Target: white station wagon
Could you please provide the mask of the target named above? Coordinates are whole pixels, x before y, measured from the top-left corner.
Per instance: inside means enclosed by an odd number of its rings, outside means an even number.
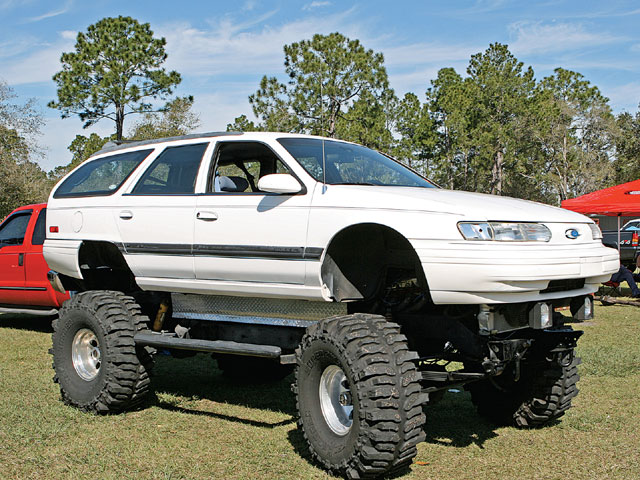
[[[327,138],[279,133],[224,133],[193,135],[107,146],[58,182],[49,199],[44,255],[51,268],[50,281],[60,290],[76,292],[61,310],[53,338],[54,365],[64,401],[89,412],[116,412],[138,405],[148,387],[153,351],[212,352],[221,370],[232,377],[283,378],[295,368],[294,384],[301,427],[313,458],[331,472],[353,477],[374,477],[409,466],[423,437],[424,404],[436,402],[449,387],[465,385],[482,414],[521,426],[541,425],[561,416],[570,406],[578,378],[574,348],[581,333],[565,324],[570,318],[556,311],[568,306],[576,321],[593,317],[591,294],[619,268],[618,251],[602,246],[600,229],[588,218],[566,210],[522,200],[442,189],[389,157],[359,145]],[[454,372],[444,369],[449,361],[464,365]]]

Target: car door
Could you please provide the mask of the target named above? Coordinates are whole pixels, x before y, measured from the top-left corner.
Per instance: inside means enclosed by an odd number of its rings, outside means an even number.
[[[275,194],[257,191],[257,183],[262,176],[274,173],[292,173],[285,163],[265,143],[248,141],[218,142],[210,170],[205,194],[198,197],[194,235],[194,255],[196,278],[200,280],[294,284],[303,284],[305,280],[305,262],[310,257],[305,248],[310,199],[301,182],[301,192],[297,194]]]
[[[0,304],[9,305],[20,305],[28,301],[28,291],[25,282],[25,268],[24,264],[25,250],[25,239],[33,211],[30,209],[17,211],[7,218],[0,226]]]
[[[46,235],[46,207],[39,207],[34,209],[32,222],[34,225],[33,230],[29,229],[24,243],[25,249],[24,265],[25,269],[25,286],[28,290],[29,294],[29,305],[47,307],[59,307],[68,298],[68,294],[58,292],[53,290],[47,278],[47,272],[50,270],[43,256],[43,246]]]
[[[192,251],[193,237],[193,227],[196,205],[195,184],[200,164],[209,142],[200,142],[166,147],[156,158],[142,175],[129,194],[123,194],[115,214],[127,260],[136,277],[186,279],[194,279],[194,271]]]

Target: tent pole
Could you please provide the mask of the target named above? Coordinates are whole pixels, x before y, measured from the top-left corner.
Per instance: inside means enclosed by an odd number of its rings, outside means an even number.
[[[621,243],[620,222],[621,214],[618,214],[617,219],[617,225],[618,237],[617,242],[618,248],[619,254],[621,249],[620,241]]]

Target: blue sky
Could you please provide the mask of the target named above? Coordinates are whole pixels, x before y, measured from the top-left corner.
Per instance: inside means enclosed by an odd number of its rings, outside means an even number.
[[[463,75],[471,55],[483,51],[493,42],[506,43],[517,58],[533,68],[538,79],[550,74],[556,66],[580,72],[607,96],[614,111],[637,112],[640,96],[640,2],[623,0],[597,1],[509,1],[505,0],[445,1],[438,0],[402,1],[275,0],[197,1],[170,2],[137,0],[121,1],[92,0],[0,0],[0,77],[12,87],[22,101],[35,97],[46,121],[39,141],[46,153],[40,164],[47,170],[70,161],[70,154],[66,148],[78,132],[87,135],[93,131],[106,136],[114,131],[113,122],[104,120],[90,130],[82,130],[82,122],[78,118],[60,119],[59,112],[45,107],[55,96],[55,85],[50,77],[61,68],[59,59],[62,52],[73,50],[76,34],[105,16],[128,15],[150,24],[156,35],[167,38],[167,67],[181,72],[183,79],[175,94],[196,96],[195,111],[201,115],[202,131],[221,130],[238,115],[251,112],[247,97],[256,90],[262,75],[283,75],[283,45],[308,38],[314,34],[338,31],[351,38],[357,38],[367,47],[384,54],[391,85],[399,96],[411,90],[424,100],[424,93],[440,68],[453,67]],[[127,117],[124,131],[134,123],[135,116]]]

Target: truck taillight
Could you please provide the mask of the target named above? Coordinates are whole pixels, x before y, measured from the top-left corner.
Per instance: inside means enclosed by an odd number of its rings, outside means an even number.
[[[58,233],[59,231],[59,227],[57,226],[50,226],[49,230],[51,234],[52,233]]]
[[[631,242],[633,246],[638,246],[638,235],[635,231],[632,236],[632,242]]]

